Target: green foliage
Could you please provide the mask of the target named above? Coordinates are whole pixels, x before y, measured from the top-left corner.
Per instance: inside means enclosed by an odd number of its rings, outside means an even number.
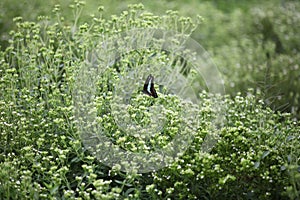
[[[181,15],[190,16],[202,15],[206,23],[193,33],[193,37],[203,45],[209,52],[213,54],[216,62],[225,75],[227,93],[234,97],[239,92],[247,91],[248,88],[257,88],[256,93],[261,98],[265,99],[266,104],[275,110],[290,112],[297,118],[299,118],[299,87],[297,83],[300,71],[299,68],[299,47],[298,43],[299,39],[299,2],[290,0],[278,1],[280,0],[274,0],[266,2],[252,1],[240,1],[232,0],[224,2],[216,0],[214,1],[203,1],[199,2],[194,0],[179,3],[174,1],[164,0],[166,1],[145,1],[147,8],[155,13],[165,13],[165,8],[178,10]],[[51,12],[51,6],[44,7],[39,1],[34,1],[29,4],[24,1],[14,2],[5,0],[0,3],[1,15],[0,19],[1,47],[4,48],[8,45],[9,33],[13,26],[12,17],[21,16],[26,20],[33,20],[39,15]],[[65,23],[78,23],[77,15],[82,14],[79,21],[90,23],[90,15],[98,16],[95,7],[98,6],[98,2],[93,0],[87,0],[86,9],[82,9],[74,12],[68,8],[70,1],[64,1],[60,7],[63,11],[61,17],[65,19]],[[105,6],[105,12],[100,13],[103,18],[109,18],[112,13],[120,13],[125,11],[128,3],[132,3],[135,1],[130,0],[122,2],[120,1],[100,1]],[[55,2],[48,2],[53,6]]]
[[[295,142],[298,143],[299,139],[297,132],[299,128],[297,122],[290,121],[288,116],[273,113],[270,109],[264,109],[263,102],[256,102],[254,96],[250,96],[246,98],[238,96],[232,101],[226,98],[224,100],[228,106],[226,117],[226,127],[222,129],[218,143],[211,154],[203,154],[199,144],[203,136],[197,135],[194,142],[184,156],[170,167],[154,174],[155,188],[151,190],[157,192],[157,198],[162,198],[207,199],[270,199],[287,198],[282,196],[282,192],[289,184],[289,172],[286,167],[291,166],[288,157],[291,156],[295,159],[299,158],[294,148]],[[291,137],[291,141],[286,139]],[[288,152],[294,153],[287,155]],[[292,185],[296,186],[295,181]]]
[[[300,28],[299,27],[299,2],[287,2],[281,5],[269,2],[249,9],[246,14],[239,9],[236,9],[229,13],[225,14],[215,9],[214,15],[202,14],[208,17],[209,21],[208,27],[204,29],[202,38],[198,38],[214,55],[214,59],[225,76],[226,91],[233,96],[240,92],[245,96],[248,88],[255,88],[255,92],[260,98],[264,99],[266,104],[275,110],[290,112],[297,118],[299,117],[299,92],[300,90],[298,82],[300,74],[299,61],[299,49],[298,45]]]
[[[297,83],[299,56],[292,57],[284,53],[276,54],[276,42],[266,39],[265,45],[255,45],[258,40],[263,42],[263,37],[257,37],[255,41],[246,38],[238,42],[231,41],[233,48],[226,46],[220,48],[217,60],[226,76],[226,84],[234,89],[230,92],[247,91],[248,97],[241,97],[240,93],[233,99],[222,97],[221,102],[227,106],[225,127],[221,129],[219,141],[210,154],[201,153],[201,145],[205,136],[209,131],[210,121],[217,109],[211,106],[210,102],[221,97],[201,93],[203,104],[200,105],[199,116],[202,120],[201,126],[194,137],[193,143],[182,157],[170,166],[156,172],[146,174],[124,173],[117,166],[110,168],[103,165],[86,151],[77,132],[73,111],[72,92],[74,85],[74,78],[89,52],[95,45],[94,41],[105,39],[110,36],[132,28],[158,27],[168,29],[174,29],[189,34],[197,27],[198,21],[194,22],[189,18],[180,17],[177,12],[169,11],[161,17],[145,11],[142,5],[132,5],[119,16],[113,16],[109,19],[103,18],[103,8],[99,6],[99,12],[93,16],[89,23],[80,23],[79,15],[82,11],[83,2],[77,2],[71,6],[75,16],[74,23],[65,20],[61,14],[59,5],[54,10],[55,20],[47,17],[39,17],[37,22],[24,21],[20,18],[14,18],[16,29],[10,32],[9,46],[0,53],[0,195],[4,199],[168,199],[225,199],[295,199],[300,197],[299,154],[300,145],[299,138],[299,122],[294,121],[286,114],[275,113],[251,95],[253,92],[247,90],[249,82],[254,82],[253,87],[262,77],[269,87],[284,75],[290,73],[289,83],[294,87],[291,91],[288,84],[282,92],[289,92],[291,98],[299,98],[299,92]],[[122,147],[131,149],[129,137],[122,141],[111,118],[105,118],[108,128],[113,131],[112,137],[122,146],[125,140],[130,145]],[[137,96],[136,107],[132,108],[133,117],[137,120],[146,120],[135,115],[151,102],[143,96]],[[115,70],[98,84],[110,97],[108,80],[115,80]],[[97,103],[99,113],[104,114],[107,105],[105,99],[100,96]],[[165,103],[173,105],[176,114],[176,97],[166,97]],[[270,61],[270,74],[259,77],[267,65]],[[283,48],[289,52],[298,51],[297,45]],[[272,55],[269,62],[263,59],[267,51]],[[290,70],[279,67],[289,62]],[[267,93],[268,89],[259,88],[263,93]],[[167,130],[171,137],[175,130]],[[295,43],[290,35],[290,45]],[[241,61],[237,66],[234,58]],[[257,59],[252,66],[248,64]],[[285,32],[289,29],[282,25]],[[163,138],[160,145],[167,141]],[[299,108],[297,101],[294,107]],[[240,13],[235,13],[237,19]]]

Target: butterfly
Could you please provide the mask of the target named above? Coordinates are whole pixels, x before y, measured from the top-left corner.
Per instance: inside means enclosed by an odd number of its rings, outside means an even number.
[[[150,74],[147,78],[144,85],[143,89],[143,93],[144,93],[155,98],[159,97],[158,96],[154,87],[154,77]]]

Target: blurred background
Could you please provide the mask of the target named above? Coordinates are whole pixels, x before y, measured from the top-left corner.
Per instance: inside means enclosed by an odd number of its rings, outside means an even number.
[[[137,2],[133,0],[120,1],[114,0],[86,0],[86,4],[79,20],[80,23],[89,22],[91,14],[97,13],[98,6],[104,6],[103,18],[108,18],[112,15],[118,15],[127,8],[128,4],[141,3],[145,5],[145,10],[157,15],[162,15],[168,10],[176,10],[180,15],[195,18],[198,14],[203,17],[204,21],[192,35],[210,54],[224,76],[227,93],[232,96],[240,95],[245,96],[250,92],[255,94],[258,99],[263,99],[266,105],[276,111],[291,112],[295,119],[299,119],[300,115],[300,52],[300,1],[278,0],[263,1],[253,0],[249,1],[245,0],[188,0],[184,1],[166,0],[156,0],[150,1],[144,0]],[[74,15],[68,5],[74,2],[70,0],[61,1],[55,0],[46,1],[36,0],[27,1],[23,0],[0,0],[0,40],[1,50],[5,50],[9,43],[9,31],[15,29],[13,18],[21,15],[24,21],[37,21],[37,17],[43,15],[49,16],[49,20],[56,20],[52,12],[55,5],[60,4],[66,23],[73,23]]]

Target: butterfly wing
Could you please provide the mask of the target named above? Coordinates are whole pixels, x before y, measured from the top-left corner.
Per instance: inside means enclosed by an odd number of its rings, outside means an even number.
[[[153,76],[149,75],[146,80],[143,88],[143,93],[144,93],[151,96],[151,91],[149,89],[150,85],[151,87],[150,83],[151,85],[150,81],[152,77]]]
[[[151,96],[153,96],[155,98],[159,97],[158,96],[154,87],[154,77],[153,80],[151,83],[150,92],[151,92]]]
[[[150,96],[153,96],[155,98],[159,97],[158,96],[155,90],[154,85],[154,77],[150,74],[147,78],[144,85],[143,90],[144,93]]]

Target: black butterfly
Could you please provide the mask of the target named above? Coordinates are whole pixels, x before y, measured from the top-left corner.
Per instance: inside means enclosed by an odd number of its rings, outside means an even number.
[[[154,87],[154,77],[150,74],[147,78],[144,85],[143,92],[144,93],[155,98],[159,97],[158,96]]]

